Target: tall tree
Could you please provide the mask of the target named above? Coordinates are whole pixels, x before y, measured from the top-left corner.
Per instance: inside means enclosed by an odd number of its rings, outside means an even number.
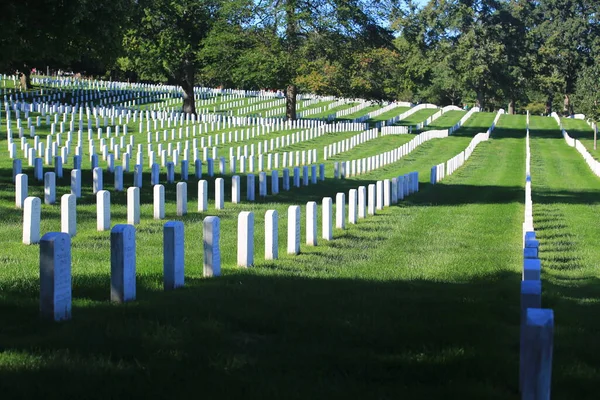
[[[124,38],[124,45],[133,64],[142,78],[164,80],[181,86],[183,94],[183,112],[196,114],[194,91],[194,87],[199,69],[203,66],[201,51],[213,28],[222,24],[235,21],[244,16],[239,13],[243,7],[233,7],[238,2],[229,2],[222,0],[140,0],[130,28]]]
[[[254,21],[254,27],[258,28],[271,43],[268,47],[278,50],[270,54],[279,60],[275,63],[280,66],[278,77],[272,80],[284,87],[286,98],[286,118],[296,119],[296,102],[298,91],[298,83],[303,65],[319,59],[330,62],[334,61],[331,55],[335,56],[336,44],[328,49],[322,46],[312,47],[320,50],[315,53],[308,53],[304,50],[316,41],[323,43],[320,37],[337,37],[364,43],[368,42],[377,43],[384,39],[391,43],[391,37],[387,31],[380,26],[382,12],[391,9],[384,4],[390,4],[395,0],[326,0],[322,1],[310,0],[277,0],[267,2],[257,9]]]
[[[541,76],[541,84],[547,95],[547,112],[552,112],[553,98],[557,91],[563,95],[563,112],[569,114],[573,112],[571,97],[575,90],[577,78],[582,65],[589,64],[593,42],[598,29],[597,24],[600,5],[596,0],[544,0],[539,2],[538,24],[534,28],[536,36],[537,50],[537,71]]]
[[[72,0],[3,0],[0,5],[0,70],[7,71],[18,69],[21,73],[22,85],[26,90],[30,85],[30,72],[32,67],[44,67],[48,65],[55,67],[66,67],[76,62],[88,59],[93,63],[107,65],[114,62],[120,52],[123,31],[131,8],[131,0],[97,0],[92,2]]]

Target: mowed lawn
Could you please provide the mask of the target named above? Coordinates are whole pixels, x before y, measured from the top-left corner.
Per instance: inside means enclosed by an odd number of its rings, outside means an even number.
[[[21,212],[14,209],[14,188],[10,182],[10,162],[6,160],[6,141],[1,140],[2,182],[0,209],[3,267],[0,271],[0,310],[4,318],[0,328],[0,392],[7,398],[126,398],[186,397],[193,393],[206,397],[273,399],[358,398],[517,398],[518,348],[518,292],[521,263],[521,235],[524,165],[524,118],[504,116],[492,140],[481,144],[465,166],[436,186],[428,185],[430,167],[455,155],[469,143],[470,136],[434,140],[423,145],[401,161],[361,177],[341,181],[328,178],[326,182],[268,198],[254,204],[226,205],[226,210],[216,211],[211,201],[208,214],[195,212],[194,183],[190,183],[189,214],[183,218],[186,230],[186,288],[168,293],[162,292],[162,226],[165,221],[151,220],[151,188],[146,179],[142,192],[142,222],[137,228],[137,301],[124,305],[109,304],[110,261],[109,232],[95,232],[95,201],[88,189],[78,208],[78,234],[73,239],[73,320],[59,325],[38,320],[38,247],[21,245]],[[420,171],[421,192],[343,231],[335,228],[333,242],[319,241],[318,247],[303,246],[299,256],[285,255],[286,211],[289,204],[302,205],[303,239],[305,202],[326,196],[414,170]],[[222,221],[223,277],[202,279],[201,220],[207,215],[218,215]],[[256,212],[255,268],[243,269],[235,266],[237,213],[244,210]],[[264,211],[276,208],[280,213],[279,261],[263,261]],[[42,206],[42,232],[59,229],[59,206]],[[113,193],[113,223],[125,222],[125,195]],[[174,189],[167,186],[167,219],[175,219]],[[42,194],[29,169],[32,195]],[[359,149],[347,153],[349,160],[364,153]],[[68,190],[63,181],[58,196]],[[83,173],[88,186],[91,172]]]
[[[594,150],[594,132],[592,128],[588,125],[586,121],[569,118],[560,118],[564,129],[568,132],[569,136],[578,140],[585,146],[588,151],[596,160],[600,159],[600,150]]]
[[[596,316],[600,311],[600,283],[598,270],[600,257],[598,242],[600,235],[600,225],[598,219],[600,212],[600,179],[593,174],[578,152],[566,144],[554,119],[541,117],[531,117],[531,170],[534,225],[540,244],[540,257],[542,261],[542,287],[543,293],[542,306],[554,309],[555,317],[555,343],[553,373],[553,397],[562,399],[577,398],[598,399],[597,382],[600,371],[598,335],[600,331],[600,323]]]

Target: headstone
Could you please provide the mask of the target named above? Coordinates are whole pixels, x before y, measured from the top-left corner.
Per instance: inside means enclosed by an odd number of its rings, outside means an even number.
[[[135,225],[140,223],[140,187],[129,187],[127,190],[127,223],[131,225]]]
[[[28,196],[28,175],[20,173],[15,176],[15,205],[17,209],[22,209],[24,205],[25,200]]]
[[[357,190],[355,189],[350,189],[349,194],[348,219],[350,224],[356,224],[357,220]]]
[[[288,168],[284,168],[283,171],[282,184],[283,190],[288,191],[290,190],[290,181],[289,170]]]
[[[167,174],[167,178],[166,176],[167,183],[171,184],[174,183],[175,178],[174,169],[174,163],[172,162],[167,162],[166,164]]]
[[[299,254],[300,250],[300,206],[289,206],[288,211],[288,233],[287,254]]]
[[[267,193],[267,189],[266,172],[259,172],[259,196],[262,198],[266,197]]]
[[[110,192],[105,190],[101,190],[96,194],[97,202],[97,231],[105,231],[110,230],[111,221],[110,204]]]
[[[44,235],[40,241],[40,313],[42,318],[55,321],[71,320],[72,292],[71,265],[71,240],[68,234],[57,232],[51,232]]]
[[[22,160],[20,159],[14,159],[13,162],[13,167],[12,172],[13,182],[16,182],[16,176],[22,173]]]
[[[388,178],[383,181],[383,206],[388,208],[391,204],[391,182]]]
[[[238,217],[238,231],[237,254],[237,262],[238,266],[249,267],[254,264],[254,214],[251,212],[241,212]]]
[[[184,182],[188,180],[189,172],[189,162],[186,160],[182,160],[180,164],[181,172],[181,181],[185,181]]]
[[[44,204],[51,205],[55,203],[56,193],[56,177],[54,172],[46,172],[44,175]]]
[[[306,244],[310,246],[317,246],[317,203],[313,201],[307,203],[306,208]]]
[[[375,215],[376,211],[376,186],[373,184],[369,184],[368,187],[368,199],[367,203],[368,213],[370,215]]]
[[[554,321],[553,309],[543,309],[529,308],[526,312],[525,324],[523,336],[525,351],[523,358],[523,374],[522,399],[550,399],[553,351]]]
[[[77,169],[73,169],[71,172],[71,194],[75,195],[77,199],[78,198],[81,198],[81,170]]]
[[[56,177],[60,179],[63,178],[63,158],[59,156],[56,156],[54,159],[55,171]]]
[[[278,259],[278,212],[275,210],[268,210],[265,214],[265,260],[273,260]]]
[[[233,204],[237,204],[241,202],[240,182],[240,178],[238,175],[234,175],[233,177],[232,175],[232,202]]]
[[[164,185],[158,184],[153,186],[153,215],[154,219],[160,220],[165,218],[165,190]]]
[[[76,235],[76,196],[72,194],[64,194],[61,198],[61,231],[68,234],[71,238]]]
[[[208,216],[203,221],[203,244],[204,254],[203,273],[204,277],[220,276],[221,272],[220,243],[220,221],[218,217],[214,216]]]
[[[526,350],[524,339],[524,335],[526,319],[527,309],[534,308],[541,308],[541,304],[542,288],[541,281],[537,280],[525,280],[521,282],[520,303],[520,358],[519,363],[520,367],[519,380],[519,387],[521,391],[523,387],[524,367],[524,357]]]
[[[201,180],[199,181],[198,182],[198,212],[206,212],[208,208],[208,182],[205,180]]]
[[[35,158],[34,161],[34,177],[36,180],[41,182],[43,179],[43,162],[42,158]]]
[[[23,243],[28,245],[40,243],[40,229],[41,207],[41,200],[36,197],[28,197],[24,200],[23,207]]]
[[[532,280],[541,280],[541,263],[540,259],[524,259],[523,262],[522,281]]]
[[[103,173],[101,168],[97,167],[93,169],[93,184],[92,186],[93,194],[96,194],[98,191],[103,190]]]
[[[248,174],[247,177],[247,200],[250,201],[255,201],[255,176],[252,174]]]
[[[163,262],[164,284],[164,291],[171,290],[184,286],[184,224],[180,221],[168,221],[163,228]]]
[[[178,182],[176,186],[176,198],[177,212],[177,216],[183,216],[187,214],[187,182]]]
[[[321,181],[325,181],[325,165],[323,164],[319,164],[319,180]]]
[[[384,199],[383,181],[377,181],[376,184],[376,194],[375,192],[376,200],[376,210],[382,210],[384,202],[383,197]]]
[[[333,239],[333,228],[332,221],[333,223],[332,209],[332,198],[328,197],[324,197],[322,201],[322,238],[329,241]]]
[[[133,184],[133,186],[140,188],[142,188],[143,170],[142,165],[137,163],[134,167]]]
[[[274,196],[275,195],[279,193],[279,177],[278,172],[277,170],[273,170],[271,173],[271,192]]]
[[[195,175],[196,179],[200,180],[202,177],[202,162],[200,159],[196,159],[198,160],[195,160]]]
[[[215,208],[218,209],[224,209],[224,179],[222,178],[218,178],[216,179],[215,180]]]
[[[110,234],[111,257],[111,302],[121,303],[135,300],[136,296],[136,230],[132,225],[118,224],[113,227]],[[137,189],[139,192],[139,188],[131,188],[127,189]]]
[[[361,219],[366,218],[367,214],[367,201],[366,203],[367,195],[367,190],[365,186],[360,186],[358,189],[358,218]]]

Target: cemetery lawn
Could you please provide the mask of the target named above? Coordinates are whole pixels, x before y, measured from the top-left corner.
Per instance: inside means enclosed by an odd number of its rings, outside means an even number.
[[[561,118],[561,120],[563,127],[568,133],[570,137],[577,139],[585,146],[588,151],[596,160],[600,160],[600,150],[594,150],[594,132],[590,126],[583,120],[579,120],[570,118]]]
[[[110,275],[109,232],[95,232],[95,200],[89,190],[91,172],[82,174],[88,186],[78,204],[78,234],[73,239],[73,321],[57,324],[39,322],[38,309],[39,284],[38,247],[21,245],[21,212],[14,209],[14,188],[10,182],[10,163],[6,156],[5,138],[1,140],[0,236],[3,246],[0,274],[0,310],[4,320],[0,326],[0,393],[7,398],[182,398],[197,395],[208,398],[287,399],[409,398],[518,399],[518,327],[524,161],[524,117],[503,116],[492,139],[479,145],[470,160],[456,173],[434,186],[428,184],[430,167],[453,156],[466,147],[472,134],[486,130],[494,116],[482,114],[480,123],[472,122],[472,133],[427,142],[399,162],[355,179],[332,180],[330,165],[326,182],[268,197],[265,202],[230,204],[230,176],[226,177],[226,210],[214,211],[212,189],[208,213],[196,213],[196,184],[189,181],[189,215],[175,218],[174,185],[166,185],[167,220],[153,221],[149,176],[143,176],[141,224],[137,226],[137,301],[122,306],[108,303]],[[344,230],[335,229],[332,242],[320,240],[317,247],[302,246],[300,256],[286,256],[286,209],[291,204],[302,205],[302,244],[304,240],[305,201],[318,201],[320,238],[321,198],[414,170],[420,171],[421,192]],[[162,224],[169,219],[183,219],[186,231],[186,287],[173,292],[162,292]],[[221,241],[223,277],[202,279],[202,219],[207,215],[218,215],[222,221]],[[241,211],[255,211],[255,266],[246,270],[235,266],[237,214]],[[279,210],[279,261],[263,261],[264,214],[267,209]],[[42,206],[42,232],[60,229],[59,206]],[[125,194],[111,194],[113,224],[125,222]],[[43,189],[32,179],[31,168],[23,167],[30,176],[30,194],[39,196]],[[361,148],[342,154],[344,160],[361,157]],[[67,190],[68,181],[58,181],[57,198]],[[445,122],[451,125],[463,114],[447,114]]]
[[[592,399],[598,397],[597,382],[600,371],[598,360],[600,323],[596,317],[600,311],[600,281],[598,271],[600,249],[598,245],[600,204],[598,197],[600,189],[600,179],[593,174],[578,152],[566,144],[554,119],[541,117],[531,117],[530,127],[531,141],[532,192],[534,225],[540,244],[540,257],[542,264],[542,307],[553,309],[556,318],[552,389],[554,398],[567,398]],[[577,137],[573,128],[562,121],[571,136]]]

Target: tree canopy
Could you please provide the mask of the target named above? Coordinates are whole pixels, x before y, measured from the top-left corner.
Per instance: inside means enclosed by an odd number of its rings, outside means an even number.
[[[591,115],[600,115],[596,95],[600,46],[600,2],[592,0],[431,0],[423,6],[416,6],[412,0],[145,0],[99,0],[91,3],[69,0],[8,0],[0,3],[0,70],[9,72],[34,66],[68,67],[140,80],[166,82],[182,86],[185,112],[195,112],[193,86],[198,85],[248,89],[280,89],[287,94],[287,118],[295,118],[295,100],[298,92],[371,99],[478,105],[483,108],[508,107],[509,112],[524,110],[549,113],[559,104],[558,111],[567,114],[582,110]]]

